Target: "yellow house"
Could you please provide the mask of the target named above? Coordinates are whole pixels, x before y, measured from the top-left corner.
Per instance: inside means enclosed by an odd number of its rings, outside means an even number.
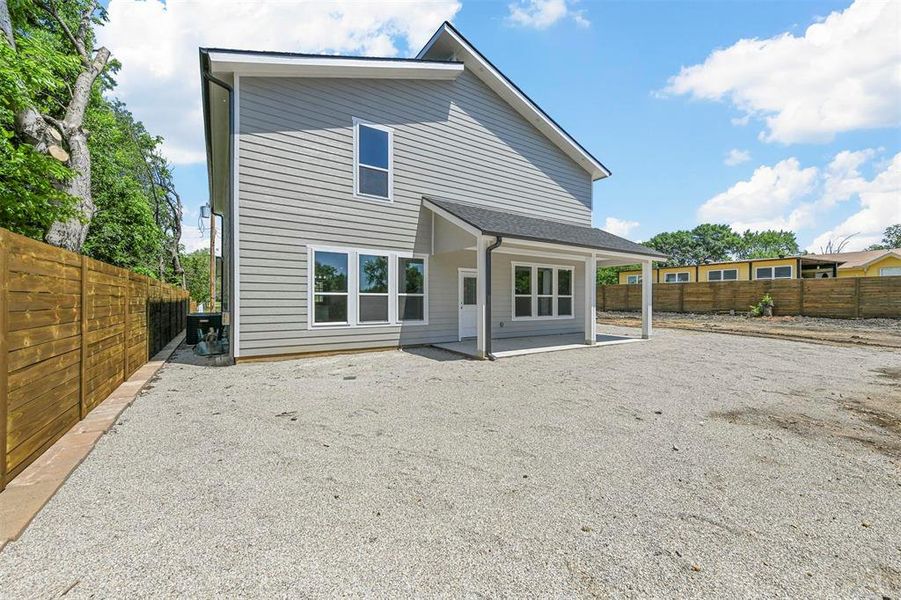
[[[652,270],[653,283],[675,283],[773,279],[897,276],[901,276],[901,249],[891,249],[833,254],[813,254],[788,257],[738,260],[676,267],[666,267]],[[619,274],[619,284],[641,283],[641,270],[624,271]]]

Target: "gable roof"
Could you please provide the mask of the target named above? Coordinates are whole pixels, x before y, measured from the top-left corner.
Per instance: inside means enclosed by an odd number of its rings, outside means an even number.
[[[652,249],[599,229],[526,216],[508,212],[497,211],[466,203],[428,197],[423,197],[424,207],[445,211],[478,230],[481,234],[525,240],[561,244],[592,249],[639,255],[664,260],[666,256]]]
[[[435,60],[453,60],[460,61],[484,83],[578,164],[592,175],[592,181],[611,176],[611,171],[581,145],[484,56],[457,30],[446,20],[417,55],[416,59],[428,61]]]
[[[817,258],[841,263],[838,270],[847,269],[863,268],[890,255],[901,259],[901,248],[894,249],[863,251],[811,255]]]

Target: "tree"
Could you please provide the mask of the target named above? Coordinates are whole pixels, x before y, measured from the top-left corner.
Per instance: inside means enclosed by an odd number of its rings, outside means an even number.
[[[672,232],[664,232],[656,235],[643,244],[671,257],[664,265],[676,266],[728,260],[739,246],[741,239],[728,225],[716,224],[701,224],[691,230],[683,230]]]
[[[887,227],[884,231],[882,240],[880,243],[871,245],[867,250],[885,250],[901,248],[901,224],[895,224]]]
[[[210,259],[209,250],[197,250],[183,256],[183,262],[186,284],[186,288],[189,292],[192,299],[199,303],[208,304],[210,300],[209,291],[209,275]]]
[[[778,231],[774,230],[756,231],[746,230],[741,236],[740,242],[734,256],[740,259],[767,258],[798,255],[800,250],[795,234],[789,231]]]
[[[80,252],[96,209],[91,192],[91,157],[88,145],[88,134],[83,125],[95,82],[104,71],[110,58],[110,51],[104,47],[94,48],[93,24],[101,24],[106,17],[105,9],[94,0],[68,0],[62,4],[54,0],[20,0],[14,3],[12,13],[6,0],[0,0],[0,20],[7,59],[3,62],[19,62],[19,44],[22,50],[21,67],[10,71],[19,75],[22,93],[18,96],[14,120],[15,132],[19,139],[32,147],[34,153],[49,156],[67,165],[70,172],[52,182],[55,187],[75,201],[70,215],[53,219],[45,236],[47,243]],[[39,57],[52,59],[41,70],[43,75],[52,79],[43,86],[34,86],[35,80],[23,71],[37,62]],[[48,176],[54,170],[47,168]]]

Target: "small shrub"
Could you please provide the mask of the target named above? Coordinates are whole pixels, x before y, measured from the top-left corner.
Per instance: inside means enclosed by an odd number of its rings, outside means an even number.
[[[769,294],[765,294],[761,300],[757,304],[750,307],[749,315],[752,317],[772,316],[772,310],[774,306],[774,300]]]

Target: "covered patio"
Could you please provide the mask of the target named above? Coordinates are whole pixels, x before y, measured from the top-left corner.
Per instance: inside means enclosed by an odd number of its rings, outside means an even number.
[[[459,331],[458,340],[438,343],[433,346],[481,359],[490,359],[591,346],[629,343],[650,338],[652,331],[652,261],[667,258],[651,249],[595,228],[493,210],[466,203],[423,197],[423,206],[433,212],[432,235],[432,255],[437,256],[468,256],[471,263],[460,266]],[[641,264],[643,273],[641,337],[598,335],[596,319],[596,273],[598,267]],[[471,330],[462,326],[466,310],[471,308],[474,322]],[[464,289],[467,284],[470,288],[468,295]]]

